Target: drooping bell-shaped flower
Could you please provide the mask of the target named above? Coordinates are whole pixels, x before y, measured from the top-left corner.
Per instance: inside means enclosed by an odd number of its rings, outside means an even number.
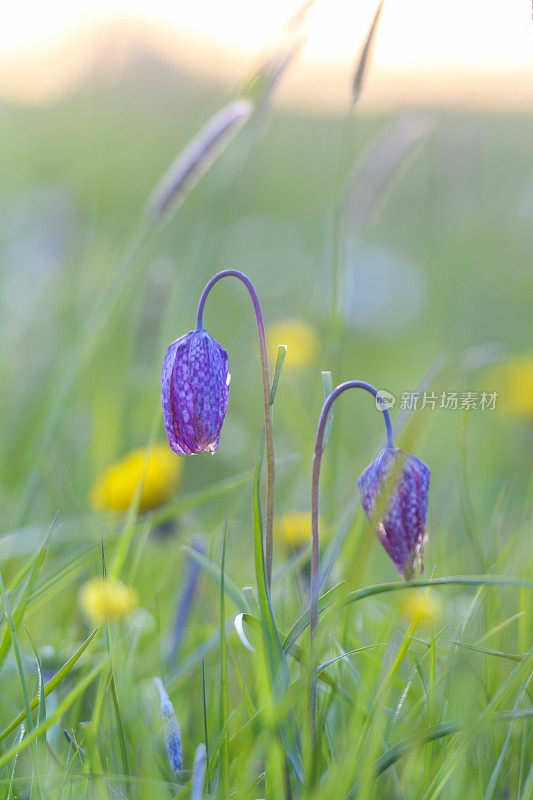
[[[371,523],[376,526],[376,531],[386,551],[405,580],[412,578],[417,567],[423,572],[422,556],[427,539],[426,522],[430,468],[418,458],[398,448],[388,447],[381,452],[376,459],[361,475],[358,482],[364,510]]]
[[[170,345],[164,358],[161,380],[161,396],[164,420],[169,444],[172,450],[179,455],[197,454],[204,451],[214,453],[218,446],[228,403],[230,375],[228,371],[228,353],[201,327],[191,331]]]

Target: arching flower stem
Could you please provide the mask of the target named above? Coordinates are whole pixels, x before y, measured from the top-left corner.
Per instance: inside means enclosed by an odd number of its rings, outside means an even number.
[[[259,300],[253,284],[245,274],[237,270],[229,269],[219,272],[206,284],[199,301],[196,330],[201,330],[203,326],[203,313],[206,300],[213,286],[222,279],[228,277],[234,277],[242,281],[249,292],[255,314],[259,340],[261,365],[263,384],[266,449],[267,473],[266,506],[265,525],[265,559],[267,579],[270,589],[272,570],[273,548],[274,493],[275,468],[274,455],[273,411],[269,401],[271,388],[270,383],[270,373],[264,324]]]
[[[318,523],[319,515],[319,488],[324,436],[329,413],[336,399],[344,392],[349,389],[363,389],[379,399],[379,393],[371,384],[360,380],[351,380],[338,385],[330,394],[325,401],[320,415],[315,443],[311,490],[311,517],[312,539],[311,570],[311,608],[310,627],[311,636],[316,628],[318,617],[319,578],[320,556]],[[387,436],[387,447],[394,448],[392,426],[388,410],[382,406]]]
[[[324,437],[329,413],[335,401],[341,394],[349,389],[364,389],[380,400],[379,392],[369,383],[359,380],[350,380],[338,385],[329,395],[324,402],[319,419],[314,452],[311,491],[311,591],[310,614],[310,640],[312,675],[311,680],[309,702],[309,712],[312,740],[311,746],[313,750],[316,739],[316,680],[315,661],[313,651],[313,640],[318,621],[319,594],[320,588],[320,553],[319,530],[319,492],[321,465],[324,446]],[[381,409],[383,413],[387,436],[387,447],[394,448],[392,426],[388,410],[382,405]]]

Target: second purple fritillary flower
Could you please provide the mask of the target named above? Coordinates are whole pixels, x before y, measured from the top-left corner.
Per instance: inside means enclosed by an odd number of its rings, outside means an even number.
[[[386,551],[405,580],[411,580],[418,566],[423,572],[423,551],[427,540],[426,523],[430,469],[422,460],[398,448],[386,447],[376,459],[359,477],[359,485],[364,511],[371,522],[376,525],[377,533]]]
[[[228,403],[230,375],[228,369],[228,353],[203,328],[191,331],[170,345],[164,358],[161,380],[161,395],[164,421],[169,445],[174,452],[181,456],[204,452],[214,453],[218,446]]]

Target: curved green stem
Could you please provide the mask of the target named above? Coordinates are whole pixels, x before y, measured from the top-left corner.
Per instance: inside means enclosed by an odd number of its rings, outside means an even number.
[[[201,295],[198,307],[196,330],[200,330],[203,326],[203,311],[207,297],[213,286],[220,280],[226,277],[236,277],[244,283],[250,295],[254,309],[259,339],[263,387],[266,449],[267,471],[266,511],[265,526],[265,559],[267,579],[269,588],[271,583],[273,552],[273,537],[275,478],[274,442],[273,421],[273,410],[269,402],[271,389],[270,382],[270,374],[265,329],[259,300],[253,284],[245,274],[237,270],[228,269],[219,272],[208,282]]]
[[[381,400],[378,391],[369,383],[359,380],[351,380],[338,385],[330,394],[325,401],[319,419],[314,452],[311,491],[311,591],[310,614],[310,638],[312,675],[309,702],[309,714],[313,739],[316,740],[316,678],[314,669],[315,661],[313,654],[313,640],[318,621],[318,613],[320,578],[320,549],[318,520],[319,522],[319,490],[321,465],[324,446],[324,436],[329,413],[336,399],[344,392],[349,389],[356,388],[364,389],[374,396],[377,400]],[[394,448],[392,426],[388,410],[381,403],[381,408],[384,418],[387,435],[387,447]]]

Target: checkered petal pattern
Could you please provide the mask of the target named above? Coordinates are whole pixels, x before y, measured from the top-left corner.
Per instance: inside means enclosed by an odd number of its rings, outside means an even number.
[[[398,448],[385,448],[376,459],[361,475],[358,482],[364,510],[371,523],[375,528],[379,538],[394,564],[406,581],[412,578],[417,568],[423,571],[423,552],[427,540],[426,523],[430,469],[422,460]]]
[[[174,452],[181,456],[206,452],[214,453],[218,446],[228,403],[230,376],[228,369],[228,353],[204,329],[191,331],[170,345],[164,358],[161,380],[161,396],[164,421],[169,445]]]

